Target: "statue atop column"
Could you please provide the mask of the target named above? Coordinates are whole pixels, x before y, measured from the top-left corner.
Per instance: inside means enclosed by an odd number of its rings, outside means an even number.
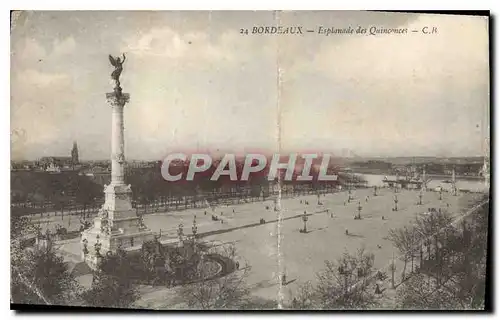
[[[115,81],[115,85],[114,90],[117,95],[121,95],[121,90],[119,78],[123,70],[123,63],[124,63],[126,59],[125,54],[122,54],[123,58],[124,59],[120,59],[120,57],[118,57],[114,58],[113,56],[109,55],[109,60],[112,66],[115,68],[111,75],[111,79]]]

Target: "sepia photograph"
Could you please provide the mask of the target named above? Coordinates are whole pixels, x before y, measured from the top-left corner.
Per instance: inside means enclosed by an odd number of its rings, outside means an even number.
[[[490,178],[490,13],[433,13],[370,11],[149,11],[11,11],[10,34],[10,306],[11,310],[63,308],[70,310],[288,310],[292,311],[463,310],[485,311],[491,309],[492,245]]]

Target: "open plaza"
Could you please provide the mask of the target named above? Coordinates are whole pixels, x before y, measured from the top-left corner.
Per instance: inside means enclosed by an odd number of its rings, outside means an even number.
[[[398,252],[387,238],[389,230],[411,224],[418,215],[427,213],[430,208],[446,210],[458,217],[482,197],[481,193],[460,193],[456,196],[448,192],[424,191],[420,202],[420,191],[400,190],[396,193],[390,188],[378,188],[376,197],[373,188],[364,188],[351,191],[351,202],[347,191],[321,195],[305,195],[279,200],[281,210],[275,211],[272,200],[215,207],[153,213],[144,215],[144,222],[155,234],[161,235],[161,243],[176,243],[180,225],[185,235],[189,237],[195,216],[200,241],[217,245],[235,244],[240,265],[248,264],[251,268],[245,280],[254,297],[274,302],[280,299],[286,301],[299,285],[307,281],[315,281],[316,272],[324,268],[325,260],[336,261],[344,252],[355,253],[360,247],[375,255],[374,269],[388,272],[388,267],[394,257],[399,268],[396,272],[400,276],[402,264],[398,259]],[[160,286],[141,286],[141,298],[136,305],[150,308],[181,307],[175,299],[177,289]],[[81,250],[80,237],[58,243],[58,250],[66,259],[77,261]],[[66,216],[62,221],[60,216],[45,217],[41,226],[52,229],[57,224],[79,226],[79,216]],[[85,287],[91,284],[92,274],[78,277]],[[287,282],[283,287],[278,279],[281,274],[286,274]],[[395,195],[397,199],[397,212],[395,208]],[[306,225],[306,232],[299,232]]]

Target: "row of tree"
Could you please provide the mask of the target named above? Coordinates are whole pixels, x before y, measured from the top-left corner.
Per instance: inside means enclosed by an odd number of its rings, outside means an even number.
[[[413,225],[391,230],[388,237],[399,251],[399,258],[403,264],[401,271],[401,281],[395,281],[396,263],[392,260],[387,271],[392,272],[391,287],[397,289],[395,305],[401,309],[484,309],[485,303],[487,278],[486,269],[487,263],[489,202],[484,199],[479,206],[472,209],[472,213],[456,225],[455,218],[446,211],[438,210],[429,215],[418,217]],[[366,309],[372,307],[384,307],[376,295],[382,295],[384,290],[377,285],[380,281],[389,279],[385,270],[373,271],[374,256],[361,249],[355,254],[346,253],[335,262],[325,261],[325,268],[317,273],[315,283],[307,282],[301,285],[297,291],[291,294],[292,300],[288,305],[294,309]]]
[[[183,208],[196,207],[226,199],[231,199],[241,201],[245,199],[251,201],[264,200],[272,194],[272,186],[265,175],[255,175],[250,177],[249,181],[230,181],[226,175],[215,181],[210,180],[210,176],[205,174],[192,181],[169,182],[164,180],[158,168],[138,168],[133,170],[129,170],[126,176],[126,183],[131,184],[133,202],[147,213],[148,207],[153,206],[176,210]],[[42,214],[49,212],[58,212],[62,215],[66,212],[80,212],[85,215],[89,211],[95,211],[103,202],[103,186],[97,183],[89,177],[72,172],[57,174],[52,174],[44,172],[21,172],[12,174],[11,185],[11,209],[13,215]],[[358,185],[364,182],[358,177],[353,175],[339,174],[339,181],[282,181],[282,195],[286,197],[300,194],[333,192],[340,185]]]
[[[102,186],[96,183],[86,176],[79,175],[74,172],[70,172],[58,174],[52,174],[44,172],[15,172],[11,174],[11,209],[12,215],[23,215],[56,211],[80,210],[85,212],[91,208],[103,198],[103,191]]]
[[[403,275],[404,281],[398,289],[398,307],[406,309],[484,309],[485,305],[487,278],[488,244],[488,231],[489,201],[484,200],[472,212],[457,224],[453,224],[453,217],[445,211],[438,211],[434,214],[417,220],[415,225],[402,230],[393,231],[391,238],[401,253],[401,258],[405,262],[418,259],[419,265],[410,276]]]

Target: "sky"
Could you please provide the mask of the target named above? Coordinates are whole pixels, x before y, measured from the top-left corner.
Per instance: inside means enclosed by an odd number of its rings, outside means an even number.
[[[168,153],[182,151],[219,152],[292,152],[317,151],[341,154],[348,150],[360,156],[483,156],[489,128],[489,72],[488,21],[486,17],[372,12],[327,11],[277,12],[237,12],[100,11],[21,12],[13,20],[11,30],[11,159],[35,159],[45,156],[69,156],[73,141],[77,141],[81,159],[106,159],[110,156],[111,108],[106,102],[105,93],[113,91],[109,76],[113,70],[107,54],[115,56],[125,53],[127,57],[121,79],[123,90],[132,96],[125,108],[125,152],[127,159],[162,160]],[[408,34],[349,35],[341,34],[327,36],[314,33],[299,35],[251,35],[254,26],[278,26],[318,30],[319,26],[338,28],[352,27],[407,28]],[[412,33],[426,26],[438,28],[437,34]],[[248,27],[250,34],[239,34]]]

